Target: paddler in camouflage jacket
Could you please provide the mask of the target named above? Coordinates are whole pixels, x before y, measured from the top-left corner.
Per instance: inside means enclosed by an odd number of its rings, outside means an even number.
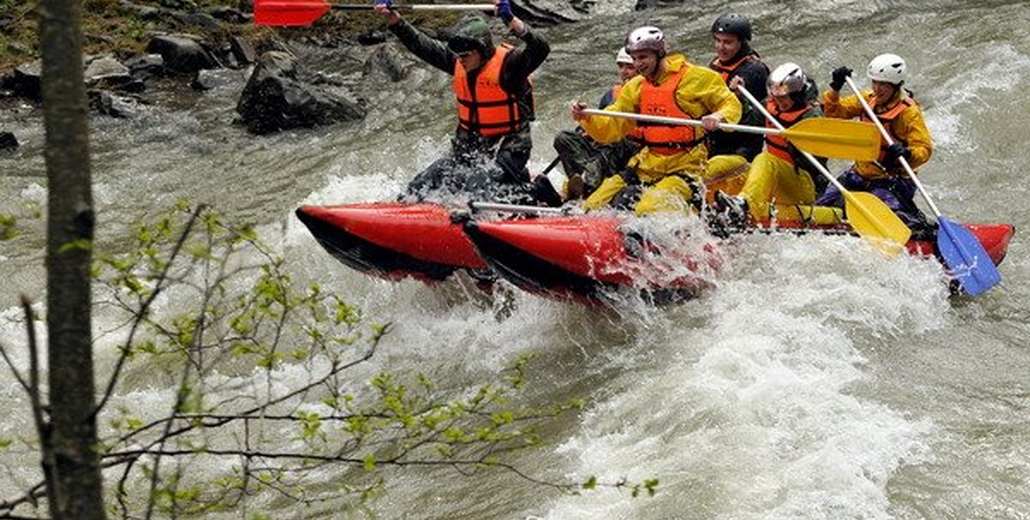
[[[566,130],[558,133],[553,140],[553,146],[559,157],[564,171],[568,177],[565,193],[565,200],[579,199],[589,195],[597,188],[604,179],[623,170],[630,158],[638,152],[640,147],[631,136],[609,144],[601,145],[586,135],[582,128],[577,126],[576,130]],[[603,109],[612,103],[618,96],[623,84],[638,74],[632,58],[624,47],[620,47],[616,55],[615,64],[619,82],[611,87],[600,99],[598,108]],[[556,202],[549,205],[560,205],[561,201],[555,193]]]
[[[409,183],[405,200],[443,198],[457,194],[513,202],[530,201],[531,185],[527,164],[532,146],[529,123],[534,119],[533,91],[530,76],[542,63],[550,52],[549,44],[512,13],[510,0],[495,0],[495,13],[525,45],[517,48],[504,44],[495,46],[487,22],[479,15],[466,17],[446,43],[432,38],[404,20],[396,11],[391,10],[392,0],[375,0],[375,10],[388,19],[390,31],[414,54],[427,63],[455,77],[452,86],[457,101],[458,123],[450,154],[437,160]]]

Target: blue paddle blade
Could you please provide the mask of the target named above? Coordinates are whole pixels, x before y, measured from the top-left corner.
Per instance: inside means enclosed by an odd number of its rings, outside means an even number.
[[[1000,282],[1001,277],[999,272],[983,246],[967,228],[955,222],[943,217],[938,218],[939,229],[937,239],[938,248],[945,263],[952,275],[959,283],[964,292],[972,296],[981,294]]]

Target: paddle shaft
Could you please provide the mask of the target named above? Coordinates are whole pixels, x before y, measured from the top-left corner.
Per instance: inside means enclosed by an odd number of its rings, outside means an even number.
[[[939,229],[937,235],[938,249],[947,267],[953,271],[964,291],[973,296],[981,294],[997,284],[1001,279],[1000,274],[983,245],[962,225],[944,217],[933,202],[908,162],[904,157],[898,157],[899,161],[937,219]],[[890,145],[895,143],[857,87],[851,77],[845,77],[846,82],[879,130],[883,139]]]
[[[742,93],[755,108],[771,123],[778,129],[782,131],[786,128],[771,114],[767,111],[760,101],[757,100],[746,88],[743,83],[738,86],[738,91]],[[813,155],[806,151],[798,149],[811,164],[815,168],[835,186],[839,190],[843,193],[846,189]]]
[[[312,24],[331,10],[373,11],[377,6],[369,3],[361,4],[332,4],[324,0],[254,0],[253,6],[254,20],[255,24],[269,26],[306,26]],[[471,10],[494,11],[494,4],[401,4],[389,6],[391,10],[429,10],[442,11],[451,10],[466,11]]]
[[[670,125],[692,126],[697,127],[703,127],[703,122],[698,120],[661,116],[655,116],[625,112],[609,111],[597,109],[584,109],[583,114],[592,115],[621,118],[645,122],[660,123]],[[721,130],[738,131],[748,133],[768,135],[780,135],[784,131],[769,128],[725,123],[720,123],[717,127]]]
[[[264,12],[286,12],[309,11],[321,11],[327,9],[341,10],[372,11],[377,7],[373,4],[331,4],[323,0],[256,0],[255,4]],[[492,11],[496,8],[493,4],[395,4],[390,6],[390,10],[456,10],[465,11],[469,10]]]
[[[574,207],[548,207],[489,202],[478,202],[474,201],[469,203],[470,208],[477,211],[493,211],[517,213],[539,214],[562,215],[567,215],[572,214]]]
[[[876,126],[887,144],[891,146],[895,142],[890,135],[867,101],[865,99],[851,77],[847,76],[845,78],[847,84],[861,104],[866,113]],[[939,219],[941,214],[937,207],[927,192],[908,162],[904,157],[899,157],[898,160],[930,208],[935,217]]]
[[[485,11],[493,11],[496,7],[492,4],[405,4],[401,5],[395,4],[390,6],[390,10],[424,10],[431,11],[435,10],[444,11],[466,11],[470,10]],[[337,10],[373,10],[375,6],[366,4],[331,4],[331,8]]]
[[[545,168],[539,175],[546,175],[556,167],[560,162],[560,156],[554,158]]]
[[[910,231],[898,217],[879,199],[872,198],[863,202],[859,196],[849,191],[811,154],[806,151],[799,149],[810,163],[838,189],[849,207],[857,211],[861,216],[855,215],[850,219],[853,227],[860,235],[867,235],[886,239],[903,246],[910,238]],[[746,89],[744,85],[740,85],[738,89],[763,116],[779,129],[784,129],[781,123],[765,109],[759,101]],[[889,253],[894,253],[894,249],[883,249]]]

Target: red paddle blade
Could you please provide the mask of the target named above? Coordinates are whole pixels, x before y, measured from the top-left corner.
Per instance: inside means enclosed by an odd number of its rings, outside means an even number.
[[[324,15],[332,7],[324,0],[254,0],[254,20],[257,25],[276,26],[304,26],[309,25]]]

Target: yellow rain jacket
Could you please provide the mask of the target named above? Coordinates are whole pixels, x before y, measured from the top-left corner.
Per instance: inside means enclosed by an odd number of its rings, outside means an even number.
[[[658,85],[683,68],[687,68],[676,90],[676,101],[683,111],[695,119],[714,112],[722,113],[727,123],[737,123],[743,111],[740,102],[724,83],[719,74],[706,67],[690,64],[682,54],[668,55],[662,61]],[[630,160],[629,167],[635,170],[643,182],[654,182],[671,173],[686,171],[698,173],[703,169],[707,155],[706,147],[702,144],[689,150],[667,155],[654,154],[646,147]],[[632,133],[637,126],[634,120],[593,116],[579,122],[582,127],[592,139],[602,143],[615,142]],[[615,101],[604,110],[639,113],[641,86],[648,79],[637,75],[624,85]],[[703,134],[703,130],[697,128],[697,135]]]
[[[919,106],[902,87],[898,96],[883,106],[877,106],[875,97],[871,91],[862,91],[863,96],[873,109],[894,141],[904,143],[911,151],[912,155],[908,162],[914,170],[929,160],[933,149],[933,142]],[[825,117],[846,119],[865,118],[865,112],[858,98],[852,95],[841,98],[839,93],[830,89],[823,94],[822,103]],[[903,173],[903,170],[887,172],[876,162],[860,161],[855,163],[855,172],[867,179],[873,180]],[[887,146],[885,141],[881,139],[881,158]]]
[[[664,147],[654,150],[646,146],[629,160],[627,168],[635,174],[645,186],[636,208],[638,215],[661,211],[689,211],[694,195],[694,189],[683,175],[705,180],[709,177],[721,177],[725,172],[712,170],[708,164],[708,150],[700,139],[706,132],[694,127],[691,136],[696,144],[679,150]],[[693,119],[715,112],[722,113],[726,124],[740,122],[742,110],[741,103],[727,87],[718,73],[709,68],[692,65],[681,55],[671,55],[662,60],[656,86],[660,86],[674,77],[680,78],[673,97],[681,113]],[[580,125],[594,141],[605,143],[615,142],[637,130],[639,125],[631,119],[599,116],[592,116],[580,121]],[[621,112],[640,113],[645,77],[637,76],[626,82],[615,101],[604,109]],[[596,209],[608,205],[626,186],[625,180],[618,174],[604,180],[583,204],[583,209]]]

